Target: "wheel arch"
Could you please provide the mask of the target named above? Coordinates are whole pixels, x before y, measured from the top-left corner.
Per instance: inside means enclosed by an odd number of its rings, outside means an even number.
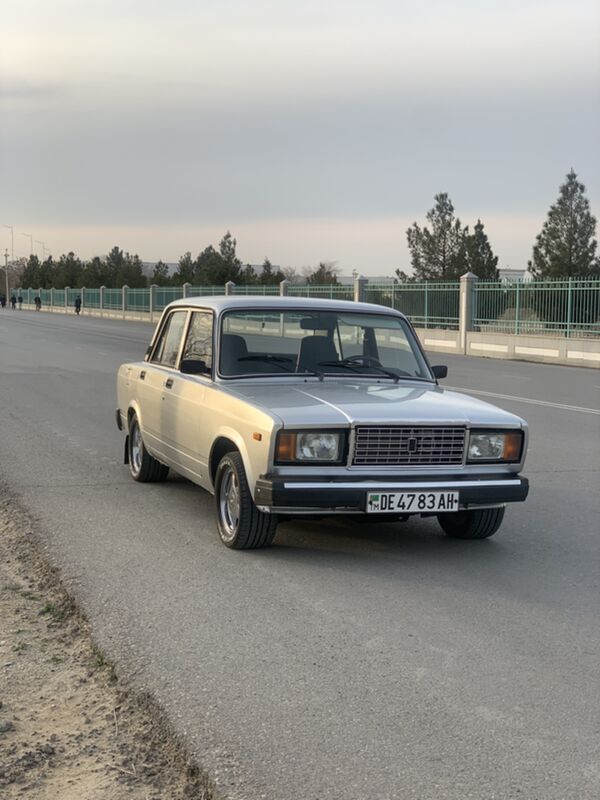
[[[250,466],[248,452],[243,439],[237,432],[231,429],[220,430],[216,437],[211,448],[209,460],[209,469],[210,481],[213,492],[214,490],[214,485],[218,464],[226,453],[232,450],[238,451],[242,459],[247,479],[251,492],[253,492],[254,488],[255,477]]]

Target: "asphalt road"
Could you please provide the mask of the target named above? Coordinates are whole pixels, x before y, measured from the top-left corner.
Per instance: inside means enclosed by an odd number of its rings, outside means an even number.
[[[491,541],[463,542],[444,537],[433,519],[376,527],[332,521],[283,523],[272,550],[235,553],[219,544],[213,520],[212,498],[178,477],[162,485],[135,485],[122,462],[123,437],[114,425],[115,373],[119,362],[143,356],[151,331],[148,325],[5,310],[0,315],[0,477],[36,516],[49,552],[90,617],[98,640],[137,687],[153,692],[226,797],[320,800],[563,799],[600,798],[600,413],[600,371],[433,354],[433,363],[449,363],[448,386],[466,388],[530,420],[531,444],[527,470],[532,486],[529,501],[509,509],[502,529]]]

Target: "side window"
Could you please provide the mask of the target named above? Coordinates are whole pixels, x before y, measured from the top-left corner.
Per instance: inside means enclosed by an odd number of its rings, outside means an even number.
[[[154,351],[151,361],[155,363],[159,363],[168,366],[175,366],[187,315],[187,311],[176,311],[170,315],[162,331]]]
[[[203,361],[205,365],[205,372],[210,374],[212,367],[212,342],[213,314],[206,312],[193,312],[183,353],[183,358]]]

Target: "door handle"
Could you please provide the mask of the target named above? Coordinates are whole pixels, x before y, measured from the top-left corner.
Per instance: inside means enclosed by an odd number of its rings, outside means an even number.
[[[140,380],[145,380],[146,372],[147,371],[143,370],[140,373]]]
[[[169,378],[165,381],[164,386],[169,389],[172,388],[173,384],[173,379],[171,378]]]

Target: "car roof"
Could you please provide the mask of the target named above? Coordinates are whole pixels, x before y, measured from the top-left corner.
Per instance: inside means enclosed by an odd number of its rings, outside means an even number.
[[[292,296],[264,296],[224,295],[222,296],[204,296],[183,298],[172,302],[167,305],[165,310],[175,308],[179,306],[209,308],[214,310],[218,313],[228,310],[243,309],[259,309],[320,310],[347,311],[367,313],[385,313],[403,317],[402,313],[392,308],[376,304],[350,301]]]

